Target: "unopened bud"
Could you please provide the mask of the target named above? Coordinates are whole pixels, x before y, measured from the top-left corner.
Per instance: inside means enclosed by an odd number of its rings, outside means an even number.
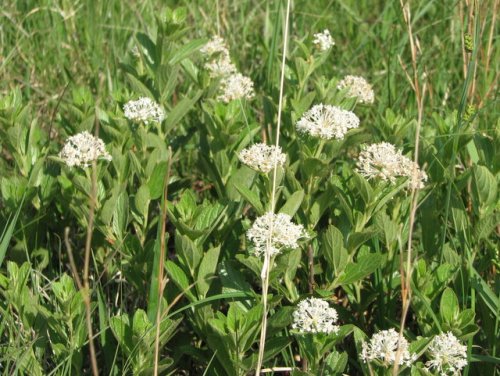
[[[464,36],[464,42],[465,50],[468,52],[472,52],[474,48],[473,38],[471,34],[467,33]]]

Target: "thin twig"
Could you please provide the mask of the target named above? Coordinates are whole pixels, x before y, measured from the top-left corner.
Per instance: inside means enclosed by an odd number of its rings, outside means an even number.
[[[413,87],[415,94],[417,105],[417,123],[415,133],[415,143],[414,162],[411,180],[409,231],[408,235],[406,264],[404,269],[401,274],[402,308],[398,345],[394,363],[393,374],[394,376],[398,374],[399,366],[399,360],[401,356],[401,346],[406,320],[411,301],[412,250],[413,252],[412,243],[413,231],[418,203],[418,186],[416,183],[418,173],[417,171],[419,152],[420,131],[423,117],[423,110],[426,88],[426,82],[421,86],[417,63],[417,50],[411,24],[411,15],[409,5],[400,0],[402,10],[404,19],[407,26],[410,44],[413,73]]]
[[[271,368],[266,368],[261,370],[261,373],[281,372],[290,372],[294,370],[294,368],[292,367],[273,367]]]
[[[308,282],[308,289],[310,295],[314,292],[315,281],[314,280],[314,254],[313,249],[311,243],[310,245],[309,243],[307,252],[308,262],[309,277]]]
[[[270,254],[271,238],[273,231],[273,221],[271,221],[269,235],[266,244],[266,251],[264,257],[264,262],[261,274],[262,284],[262,300],[263,308],[258,356],[256,368],[256,375],[260,376],[264,355],[267,326],[267,298],[269,286],[269,277],[271,265],[271,258]],[[275,147],[276,145],[273,161],[277,159],[280,135],[281,121],[281,116],[283,105],[284,82],[285,74],[285,68],[288,40],[289,19],[290,11],[290,5],[291,1],[287,0],[287,6],[286,11],[282,62],[281,67],[280,89],[279,96],[278,115],[275,142]],[[273,173],[273,179],[271,197],[271,212],[274,213],[276,205],[277,173],[277,166],[274,166]]]
[[[167,215],[168,191],[168,184],[171,172],[172,156],[171,148],[169,146],[169,158],[167,166],[167,171],[164,180],[164,190],[162,207],[161,212],[161,222],[160,255],[158,275],[158,302],[156,318],[155,352],[154,375],[158,376],[159,354],[160,333],[161,313],[161,301],[162,303],[163,292],[166,282],[164,284],[164,265],[166,245],[165,242],[166,231]]]
[[[74,259],[71,245],[69,239],[69,230],[70,232],[69,226],[65,228],[64,236],[64,240],[68,254],[69,259],[70,263],[70,267],[72,271],[73,276],[76,282],[78,289],[80,290],[84,289],[80,278],[76,266]]]
[[[86,312],[86,322],[89,341],[90,361],[91,359],[92,372],[94,376],[98,376],[99,374],[97,366],[96,354],[94,345],[93,336],[90,293],[89,276],[89,269],[91,249],[91,245],[93,233],[96,200],[97,198],[97,173],[96,171],[97,167],[95,159],[92,163],[91,180],[91,193],[89,199],[89,213],[85,249],[83,279],[83,293]],[[98,119],[96,113],[96,125],[95,136],[98,136]]]
[[[486,56],[486,60],[484,72],[486,78],[488,74],[491,58],[492,46],[494,34],[494,32],[496,24],[497,10],[499,2],[498,0],[495,0],[492,13],[492,17],[489,35],[488,40]]]

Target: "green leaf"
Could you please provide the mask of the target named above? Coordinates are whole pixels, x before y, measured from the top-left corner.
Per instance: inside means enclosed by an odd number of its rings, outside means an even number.
[[[264,208],[257,193],[254,192],[239,182],[234,182],[234,186],[237,190],[243,197],[245,200],[249,202],[256,211],[258,215],[263,215],[264,213]]]
[[[281,213],[287,214],[292,217],[293,217],[296,212],[300,207],[304,198],[305,194],[304,190],[300,190],[295,192],[288,198],[286,202],[283,206],[279,211]]]
[[[216,270],[219,258],[220,250],[220,246],[209,249],[204,255],[202,259],[198,270],[197,277],[197,285],[196,285],[200,298],[204,298],[207,293],[215,275]]]
[[[471,283],[474,288],[483,301],[490,310],[497,320],[500,320],[500,301],[499,297],[495,294],[486,281],[479,275],[475,269],[471,269],[473,270],[473,274],[471,279]]]
[[[373,194],[373,190],[367,180],[356,172],[354,172],[353,175],[353,179],[354,185],[361,196],[366,205],[368,205],[372,200]]]
[[[207,39],[196,39],[184,45],[176,51],[176,52],[171,58],[169,62],[169,64],[173,65],[178,63],[200,49],[203,46],[207,43]]]
[[[157,164],[154,169],[151,175],[147,184],[149,191],[150,199],[155,200],[161,197],[163,193],[164,187],[165,176],[167,172],[168,166],[168,162],[163,161]]]
[[[324,375],[342,375],[344,371],[348,361],[348,357],[347,353],[343,352],[344,353],[339,353],[334,351],[328,355],[325,360],[324,365]]]
[[[256,175],[256,171],[253,170],[245,166],[243,166],[231,174],[228,180],[226,187],[226,191],[229,199],[236,201],[240,199],[241,195],[238,192],[235,187],[235,182],[238,182],[239,185],[243,187],[250,187],[252,184]]]
[[[349,234],[348,240],[347,243],[347,248],[350,254],[351,254],[355,251],[364,243],[370,239],[378,233],[377,231],[364,231],[362,232],[357,232]]]
[[[287,337],[273,337],[275,338],[270,338],[266,340],[265,352],[264,355],[264,360],[272,359],[273,358],[292,342],[292,339]]]
[[[200,263],[203,256],[203,253],[198,244],[193,241],[187,236],[181,235],[177,233],[175,237],[175,248],[180,261],[183,265],[189,269],[191,276],[195,277],[195,271]]]
[[[470,309],[466,309],[459,313],[458,319],[460,327],[463,328],[469,325],[474,324],[475,313],[474,310]]]
[[[112,317],[109,321],[111,329],[117,340],[120,345],[123,349],[127,355],[131,354],[134,347],[134,342],[132,338],[133,334],[130,324],[129,320],[128,315],[124,314],[124,315]]]
[[[458,298],[451,288],[446,288],[443,293],[441,298],[440,305],[440,315],[442,320],[447,323],[450,324],[454,323],[457,318],[459,314],[459,309]]]
[[[122,192],[118,197],[113,215],[112,225],[113,231],[115,235],[118,239],[123,239],[126,232],[126,228],[128,224],[128,197],[126,192]]]
[[[323,240],[321,248],[322,253],[331,266],[333,267],[335,276],[338,277],[344,270],[347,264],[348,260],[348,255],[347,251],[344,247],[344,242],[342,233],[334,225],[330,225],[327,230],[323,237]]]
[[[489,171],[487,167],[477,165],[473,167],[473,191],[473,195],[472,196],[477,206],[488,206],[495,203],[497,198],[498,188],[498,184],[493,174]]]
[[[180,290],[185,294],[187,298],[191,301],[196,301],[197,299],[190,290],[191,288],[188,277],[187,276],[182,269],[173,262],[169,260],[167,260],[165,265],[167,272],[169,276]]]
[[[240,292],[251,293],[253,290],[250,284],[244,279],[243,274],[236,270],[234,266],[234,263],[229,260],[226,260],[220,263],[219,273],[218,273],[222,283],[224,292]]]
[[[155,98],[155,97],[149,88],[145,85],[133,75],[129,72],[125,72],[125,76],[129,82],[132,87],[134,91],[143,96],[151,98]]]
[[[169,113],[165,121],[165,133],[169,132],[172,128],[176,126],[189,111],[194,108],[195,104],[204,92],[202,90],[198,90],[192,97],[186,97],[181,100],[177,104]]]
[[[147,216],[148,209],[150,200],[150,194],[149,187],[146,185],[142,185],[138,190],[134,198],[134,203],[137,210],[145,217]]]
[[[2,233],[0,237],[0,267],[2,264],[4,259],[9,245],[14,232],[15,227],[20,213],[23,206],[24,200],[25,195],[24,194],[22,200],[17,209],[15,214],[8,219],[7,224]]]
[[[334,285],[337,286],[351,284],[361,280],[372,273],[380,267],[383,261],[383,256],[378,253],[368,253],[358,258],[357,263],[348,264],[345,269],[344,273],[339,277],[335,281]]]
[[[139,308],[134,314],[133,319],[132,326],[134,341],[138,342],[143,340],[143,337],[145,337],[148,331],[152,326],[152,324],[149,320],[145,311]]]
[[[332,202],[333,191],[329,188],[314,200],[311,206],[310,210],[308,214],[308,223],[311,228],[315,228],[317,224],[326,210],[328,209]]]

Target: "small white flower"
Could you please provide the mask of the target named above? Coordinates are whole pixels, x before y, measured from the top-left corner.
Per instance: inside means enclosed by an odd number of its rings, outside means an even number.
[[[161,123],[165,117],[165,114],[162,108],[154,101],[147,97],[142,97],[135,101],[130,101],[125,104],[123,108],[125,117],[134,122],[143,122],[146,124],[153,122]]]
[[[362,345],[362,349],[361,358],[365,363],[377,360],[381,361],[385,366],[394,364],[399,341],[399,334],[392,328],[388,330],[383,330],[373,335],[369,343],[364,342]],[[406,339],[402,338],[401,340],[400,347],[399,364],[402,365],[404,364],[409,365],[416,360],[416,355],[410,353],[408,348],[409,346]]]
[[[218,36],[214,36],[211,40],[204,45],[200,50],[200,52],[208,56],[210,56],[214,54],[227,52],[228,50],[225,42],[224,39]]]
[[[237,72],[236,66],[232,63],[228,54],[224,53],[216,58],[205,63],[205,69],[209,71],[210,77],[214,78],[219,77],[223,77],[228,76]]]
[[[335,45],[333,38],[332,38],[328,29],[325,29],[323,32],[314,34],[314,38],[313,42],[319,50],[323,52],[328,50],[333,46]]]
[[[287,248],[294,249],[298,248],[298,240],[307,236],[302,225],[298,225],[293,223],[290,216],[282,213],[276,214],[268,212],[262,216],[257,218],[252,226],[247,232],[247,237],[254,245],[252,252],[255,256],[265,255],[267,253],[271,256],[278,254],[282,248]]]
[[[337,88],[341,90],[343,89],[347,89],[347,95],[350,97],[356,97],[360,103],[366,103],[370,104],[374,102],[374,92],[371,85],[362,77],[350,75],[347,75],[338,83]]]
[[[251,79],[239,73],[229,75],[222,80],[221,85],[222,94],[217,98],[223,102],[228,103],[234,100],[243,99],[250,99],[254,97],[254,92],[253,83]]]
[[[244,149],[239,153],[239,157],[240,161],[255,170],[265,173],[270,172],[276,165],[283,166],[286,161],[286,155],[282,152],[280,147],[276,148],[276,146],[269,146],[263,143],[259,143],[251,146],[250,148]]]
[[[215,36],[203,47],[199,50],[206,56],[208,60],[204,65],[205,69],[209,71],[211,78],[220,77],[224,77],[232,74],[237,72],[236,66],[231,62],[229,51],[223,39],[217,36]]]
[[[337,333],[339,330],[339,326],[334,325],[338,319],[337,311],[333,308],[331,308],[327,302],[321,299],[313,298],[309,298],[300,302],[293,314],[293,321],[292,328],[297,330],[301,333]]]
[[[428,352],[432,360],[426,362],[426,366],[430,369],[434,368],[439,372],[441,376],[460,374],[461,369],[467,365],[467,347],[461,344],[459,340],[450,332],[446,332],[434,337],[428,348]]]
[[[100,139],[95,137],[88,132],[85,131],[68,138],[58,157],[62,158],[69,167],[77,166],[78,167],[88,167],[93,160],[104,159],[109,161],[112,159],[110,154],[106,151],[104,142]]]
[[[410,177],[409,188],[423,188],[426,180],[427,182],[427,176],[425,172],[420,170],[419,166],[407,157],[402,154],[401,150],[396,149],[394,145],[385,142],[369,145],[359,155],[357,163],[357,171],[368,179],[378,178],[384,181],[389,181],[394,184],[397,177]]]
[[[302,118],[297,122],[296,127],[299,132],[306,133],[314,137],[319,137],[325,139],[330,139],[334,138],[339,140],[343,139],[348,130],[353,128],[357,128],[360,122],[358,117],[353,112],[329,105],[320,104],[314,106],[309,110],[303,114]]]

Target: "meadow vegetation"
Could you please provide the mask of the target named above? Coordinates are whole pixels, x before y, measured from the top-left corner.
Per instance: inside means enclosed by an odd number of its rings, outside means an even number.
[[[196,0],[132,1],[6,0],[0,10],[0,373],[7,375],[258,375],[498,375],[500,360],[499,198],[500,160],[498,0],[292,0]]]

